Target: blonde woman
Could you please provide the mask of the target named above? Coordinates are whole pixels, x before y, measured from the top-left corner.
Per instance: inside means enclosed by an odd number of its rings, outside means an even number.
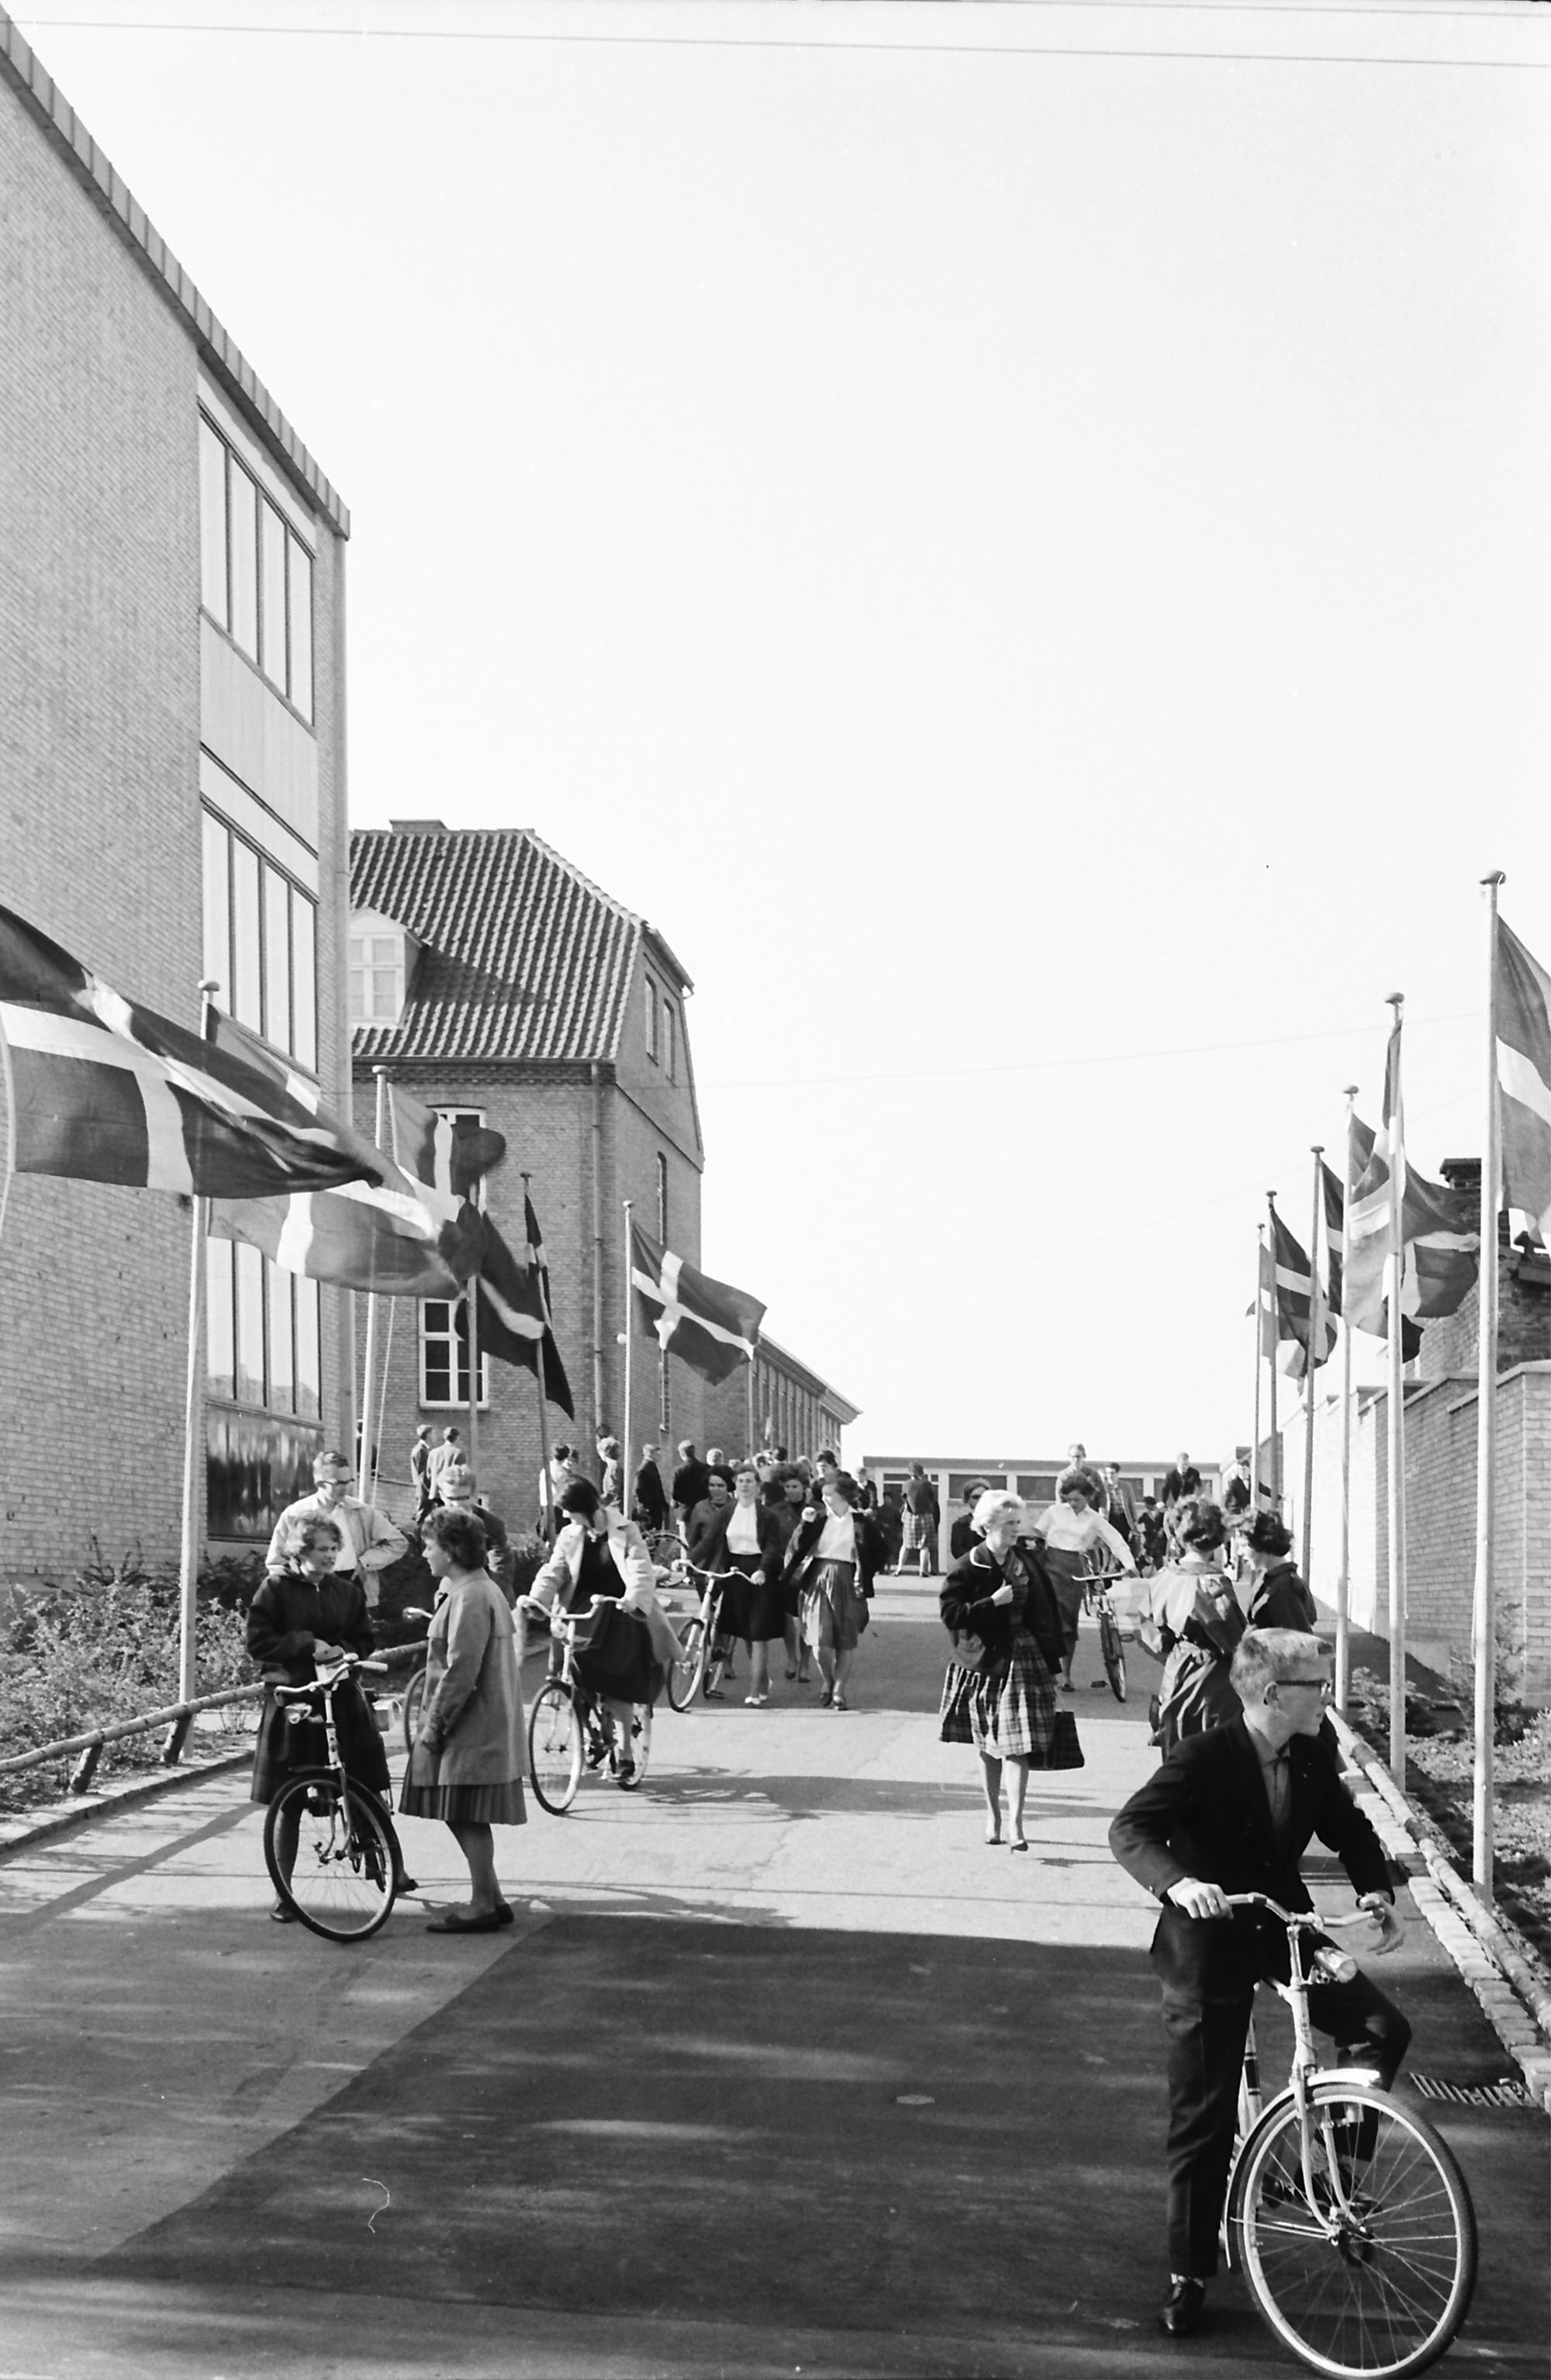
[[[1015,1852],[1027,1851],[1023,1821],[1029,1767],[1048,1766],[1057,1707],[1053,1676],[1061,1658],[1061,1621],[1054,1593],[1039,1556],[1017,1541],[1024,1516],[1024,1500],[1008,1491],[989,1489],[978,1498],[972,1518],[981,1536],[950,1571],[939,1596],[941,1618],[954,1636],[955,1651],[945,1679],[940,1712],[940,1741],[973,1743],[981,1760],[987,1811],[987,1844],[1001,1842],[1001,1787],[1006,1772],[1010,1847]]]

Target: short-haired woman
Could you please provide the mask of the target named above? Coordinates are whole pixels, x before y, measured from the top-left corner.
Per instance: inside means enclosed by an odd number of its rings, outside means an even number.
[[[251,1800],[268,1804],[288,1775],[302,1767],[327,1765],[326,1735],[321,1717],[293,1723],[274,1694],[275,1685],[305,1686],[349,1652],[366,1658],[373,1650],[374,1639],[359,1571],[335,1572],[344,1536],[337,1524],[320,1512],[292,1518],[280,1531],[275,1551],[283,1567],[268,1575],[253,1597],[247,1622],[247,1650],[260,1667],[265,1684],[255,1752]],[[334,1692],[334,1714],[340,1753],[348,1777],[382,1800],[390,1776],[383,1744],[364,1694],[352,1677]],[[282,1876],[290,1878],[297,1852],[300,1811],[277,1834],[275,1852]],[[276,1923],[293,1922],[291,1906],[282,1898],[270,1912]],[[401,1874],[396,1888],[403,1893],[418,1888]]]
[[[424,1524],[423,1551],[439,1590],[428,1638],[425,1701],[398,1806],[404,1815],[439,1819],[448,1826],[468,1866],[471,1894],[466,1907],[443,1909],[427,1930],[441,1934],[491,1932],[513,1923],[513,1913],[501,1890],[494,1865],[493,1826],[527,1823],[523,1784],[523,1716],[515,1624],[506,1599],[487,1569],[488,1540],[479,1513],[462,1508],[434,1511]]]
[[[1232,1656],[1245,1623],[1222,1561],[1227,1531],[1216,1506],[1202,1502],[1183,1525],[1179,1560],[1168,1563],[1148,1582],[1143,1604],[1144,1641],[1165,1657],[1158,1698],[1158,1719],[1152,1740],[1167,1755],[1183,1737],[1223,1724],[1237,1716],[1242,1706],[1229,1676]]]
[[[1112,1524],[1096,1509],[1098,1489],[1093,1475],[1084,1464],[1072,1463],[1058,1476],[1056,1499],[1032,1524],[1034,1534],[1044,1542],[1044,1554],[1061,1619],[1063,1645],[1061,1691],[1073,1692],[1072,1673],[1089,1555],[1100,1541],[1108,1546],[1122,1568],[1134,1573],[1137,1566],[1132,1549]]]
[[[1276,1514],[1264,1511],[1254,1517],[1240,1536],[1241,1549],[1253,1581],[1247,1614],[1248,1626],[1257,1629],[1291,1629],[1308,1633],[1314,1630],[1317,1615],[1315,1600],[1290,1558],[1291,1536],[1282,1521]]]
[[[695,1559],[701,1568],[722,1578],[721,1633],[744,1639],[750,1650],[750,1687],[745,1706],[762,1709],[769,1700],[769,1645],[782,1639],[785,1622],[782,1573],[786,1538],[769,1508],[762,1502],[757,1468],[746,1460],[734,1468],[734,1500],[721,1507],[699,1540]]]
[[[655,1703],[667,1670],[682,1648],[657,1600],[654,1568],[638,1526],[613,1507],[605,1507],[593,1483],[577,1478],[560,1497],[561,1527],[552,1552],[529,1590],[533,1600],[583,1615],[601,1602],[614,1607],[608,1621],[600,1621],[588,1645],[577,1644],[577,1670],[584,1687],[600,1704],[613,1742],[616,1781],[626,1785],[635,1774],[631,1750],[634,1705]]]
[[[786,1576],[796,1589],[799,1624],[804,1644],[817,1656],[824,1684],[820,1705],[845,1712],[850,1706],[846,1694],[860,1634],[867,1623],[867,1609],[879,1560],[878,1544],[871,1521],[855,1508],[855,1481],[838,1470],[824,1480],[818,1499],[806,1501],[787,1548]]]
[[[1004,1768],[1008,1779],[1008,1839],[1014,1852],[1027,1850],[1023,1823],[1029,1767],[1048,1765],[1056,1711],[1054,1675],[1062,1657],[1061,1618],[1040,1556],[1018,1541],[1024,1500],[1008,1490],[985,1489],[974,1507],[973,1521],[981,1536],[953,1565],[940,1590],[939,1609],[956,1644],[945,1679],[939,1715],[941,1742],[973,1743],[981,1760],[987,1811],[986,1842],[998,1845],[1001,1839],[1001,1791]]]

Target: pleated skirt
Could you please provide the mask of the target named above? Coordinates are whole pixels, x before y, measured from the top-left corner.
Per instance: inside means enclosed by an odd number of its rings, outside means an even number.
[[[972,1744],[978,1754],[993,1759],[1023,1758],[1033,1767],[1049,1767],[1058,1704],[1054,1683],[1031,1634],[1019,1629],[1013,1635],[1010,1660],[1006,1666],[972,1670],[951,1662],[946,1671],[939,1709],[939,1741]]]

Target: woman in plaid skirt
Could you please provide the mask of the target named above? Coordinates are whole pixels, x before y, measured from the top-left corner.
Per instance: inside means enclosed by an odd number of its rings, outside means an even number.
[[[1029,1767],[1050,1766],[1057,1703],[1054,1679],[1062,1658],[1062,1620],[1038,1552],[1017,1541],[1024,1509],[1021,1499],[1004,1490],[988,1489],[976,1502],[973,1524],[984,1536],[950,1571],[939,1595],[940,1617],[954,1637],[955,1651],[945,1678],[940,1708],[940,1741],[973,1743],[981,1760],[988,1816],[986,1841],[1001,1843],[1001,1774],[1008,1768],[1009,1840],[1013,1852],[1028,1850],[1022,1823]]]

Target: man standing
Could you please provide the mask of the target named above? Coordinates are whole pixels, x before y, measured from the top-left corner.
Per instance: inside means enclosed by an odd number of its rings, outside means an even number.
[[[668,1520],[668,1500],[657,1459],[660,1449],[656,1441],[645,1441],[641,1450],[641,1462],[633,1481],[633,1517],[643,1530],[660,1531],[666,1528]]]
[[[370,1609],[375,1608],[379,1598],[379,1573],[408,1550],[405,1535],[373,1507],[346,1491],[355,1474],[344,1452],[336,1449],[321,1451],[313,1463],[315,1491],[285,1507],[277,1520],[265,1558],[266,1570],[276,1571],[283,1567],[282,1541],[288,1524],[301,1518],[324,1514],[340,1530],[341,1543],[334,1567],[335,1574],[358,1572]]]
[[[937,1542],[940,1513],[936,1490],[920,1462],[913,1463],[904,1489],[904,1529],[901,1563],[902,1574],[908,1556],[915,1553],[918,1558],[919,1575],[924,1578],[937,1573]]]
[[[1221,1504],[1225,1517],[1230,1520],[1241,1517],[1248,1512],[1252,1500],[1251,1480],[1247,1458],[1248,1449],[1235,1449],[1234,1455],[1224,1475],[1221,1497]]]
[[[431,1507],[432,1500],[430,1485],[430,1425],[421,1423],[417,1427],[409,1456],[410,1481],[415,1500],[414,1518],[417,1526],[422,1524]]]
[[[444,1427],[441,1443],[430,1449],[428,1459],[428,1488],[432,1504],[442,1502],[442,1483],[444,1475],[448,1470],[464,1468],[465,1457],[459,1427],[454,1424]]]
[[[1287,1977],[1286,1930],[1264,1911],[1229,1911],[1228,1895],[1258,1891],[1291,1911],[1313,1911],[1299,1863],[1313,1836],[1338,1854],[1360,1900],[1380,1925],[1379,1952],[1393,1949],[1402,1937],[1385,1854],[1374,1829],[1345,1791],[1332,1738],[1321,1730],[1329,1686],[1329,1655],[1318,1637],[1291,1630],[1247,1630],[1235,1651],[1230,1677],[1244,1707],[1240,1718],[1182,1741],[1111,1822],[1109,1843],[1119,1863],[1164,1904],[1150,1952],[1160,1979],[1168,2049],[1168,2241],[1171,2289],[1158,2318],[1168,2335],[1183,2338],[1199,2327],[1207,2281],[1216,2271],[1243,2050],[1256,1981]],[[1401,2012],[1361,1973],[1349,1984],[1323,1981],[1309,2001],[1312,2022],[1339,2043],[1338,2062],[1375,2068],[1387,2088],[1412,2037]]]
[[[1133,1552],[1137,1549],[1136,1512],[1129,1491],[1122,1483],[1117,1464],[1110,1463],[1104,1466],[1103,1475],[1104,1500],[1098,1509],[1130,1545]]]
[[[1163,1500],[1166,1512],[1186,1499],[1198,1497],[1201,1490],[1201,1476],[1199,1471],[1191,1462],[1188,1452],[1181,1450],[1175,1464],[1165,1476],[1163,1487]]]
[[[677,1450],[679,1461],[672,1484],[672,1500],[679,1516],[679,1529],[687,1537],[688,1517],[704,1500],[709,1475],[708,1466],[698,1459],[692,1440],[679,1442]]]

